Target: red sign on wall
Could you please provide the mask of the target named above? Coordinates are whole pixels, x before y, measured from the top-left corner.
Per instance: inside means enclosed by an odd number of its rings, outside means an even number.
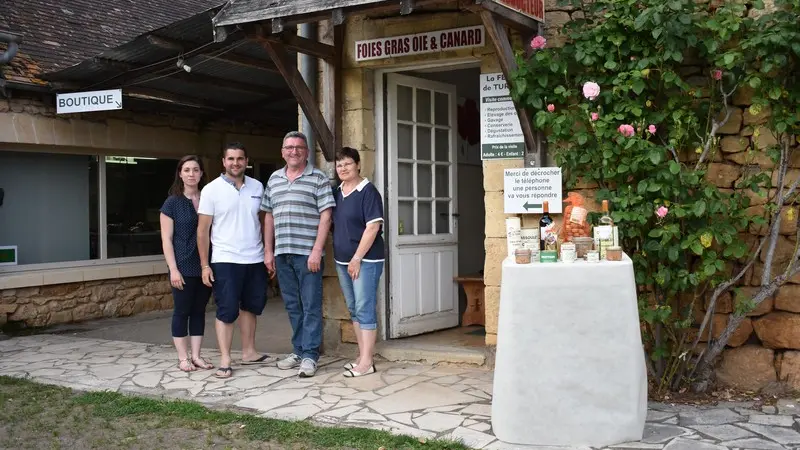
[[[543,23],[545,22],[545,15],[544,0],[495,0],[496,2],[536,20]]]

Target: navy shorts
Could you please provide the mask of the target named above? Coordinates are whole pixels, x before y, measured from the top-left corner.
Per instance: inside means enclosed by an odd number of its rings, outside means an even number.
[[[246,264],[224,263],[212,263],[212,268],[214,277],[213,288],[216,306],[216,318],[225,323],[233,323],[238,317],[240,309],[257,315],[262,313],[266,304],[267,296],[268,278],[265,263]]]

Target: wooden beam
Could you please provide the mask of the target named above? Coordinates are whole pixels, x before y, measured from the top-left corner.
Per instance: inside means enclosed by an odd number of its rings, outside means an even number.
[[[229,80],[197,73],[191,73],[179,72],[166,77],[179,80],[191,84],[201,85],[213,88],[239,92],[256,95],[267,96],[274,98],[291,98],[290,93],[281,89]]]
[[[480,15],[485,28],[496,51],[497,57],[504,75],[510,84],[511,75],[517,68],[516,62],[507,32],[494,13],[487,10],[481,10]],[[520,122],[528,152],[539,153],[533,156],[538,165],[542,165],[542,152],[540,152],[539,142],[536,135],[533,130],[531,120],[526,109],[515,102],[514,101]]]
[[[477,0],[483,9],[493,13],[505,24],[525,34],[535,34],[538,30],[540,22],[523,14],[512,10],[507,7],[492,0]]]
[[[323,103],[327,122],[334,136],[334,148],[339,150],[342,146],[342,89],[341,66],[343,58],[344,25],[335,25],[333,19],[325,22],[326,27],[325,32],[321,40],[333,46],[337,51],[335,58],[331,61],[322,61]],[[333,161],[335,155],[325,155],[327,161]]]
[[[315,99],[283,44],[274,40],[268,39],[261,35],[255,38],[264,48],[280,71],[309,121],[312,129],[319,141],[326,159],[332,162],[335,151],[334,137]]]
[[[326,60],[333,60],[335,56],[336,51],[334,47],[311,39],[299,36],[296,34],[288,34],[284,33],[279,36],[269,36],[266,39],[282,43],[287,49]]]
[[[209,50],[201,52],[193,52],[187,59],[199,58],[208,59],[215,59],[220,61],[271,72],[278,73],[277,68],[270,61],[237,54],[232,52],[226,52],[218,55],[214,55],[215,50]],[[196,45],[186,41],[172,39],[154,35],[148,35],[146,38],[149,43],[164,49],[182,53]]]
[[[331,20],[334,26],[338,26],[343,24],[345,19],[345,17],[344,10],[341,8],[337,8],[332,11],[331,16]]]
[[[213,106],[199,99],[194,98],[154,89],[136,86],[130,87],[122,87],[122,93],[124,96],[146,100],[165,102],[177,105],[186,106],[200,109],[216,111],[225,111],[221,108]]]

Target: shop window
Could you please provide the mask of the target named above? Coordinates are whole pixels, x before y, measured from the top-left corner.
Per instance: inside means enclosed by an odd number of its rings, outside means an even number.
[[[98,158],[93,156],[18,152],[0,152],[0,187],[3,191],[3,199],[0,205],[0,246],[3,250],[3,263],[19,265],[50,263],[96,259],[98,255],[97,217],[98,213],[96,196]]]
[[[162,254],[159,216],[161,207],[168,194],[168,190],[174,178],[174,173],[178,160],[135,157],[105,156],[106,174],[106,184],[107,254],[109,258],[156,255]]]

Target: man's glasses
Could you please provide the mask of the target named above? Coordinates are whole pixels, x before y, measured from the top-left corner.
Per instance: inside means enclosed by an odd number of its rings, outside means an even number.
[[[294,151],[299,152],[307,149],[307,147],[305,146],[283,146],[282,149],[288,151]]]

